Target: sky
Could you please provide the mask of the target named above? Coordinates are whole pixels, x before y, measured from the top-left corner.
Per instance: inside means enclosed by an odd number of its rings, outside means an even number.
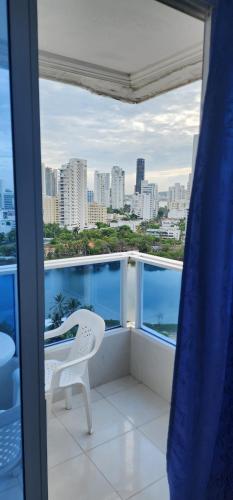
[[[94,170],[110,172],[113,165],[118,165],[126,171],[126,194],[133,193],[135,182],[136,160],[138,156],[146,159],[146,177],[149,181],[158,183],[159,190],[165,190],[175,182],[187,183],[187,179],[192,167],[192,147],[194,134],[198,133],[200,110],[201,82],[197,82],[154,98],[140,104],[128,104],[106,97],[99,96],[78,87],[51,81],[40,80],[41,138],[42,160],[47,166],[58,168],[70,159],[75,157],[86,159],[88,171],[88,188],[93,189]]]
[[[58,168],[72,157],[87,159],[88,173],[88,188],[93,189],[94,170],[110,172],[113,165],[118,165],[124,169],[126,174],[126,194],[133,193],[135,183],[136,161],[137,157],[143,157],[146,161],[146,177],[149,181],[158,183],[159,190],[165,190],[175,182],[187,183],[188,174],[191,170],[193,136],[198,132],[200,104],[201,83],[197,82],[149,100],[141,104],[128,104],[106,97],[99,96],[81,88],[50,81],[40,80],[41,139],[42,161],[48,166]],[[5,188],[12,188],[13,181],[12,170],[12,155],[8,74],[6,70],[0,69],[0,178],[3,182]]]
[[[12,144],[11,127],[10,104],[9,74],[7,70],[0,68],[0,132],[0,180],[3,181],[3,187],[12,189],[13,185],[13,178],[12,155]]]

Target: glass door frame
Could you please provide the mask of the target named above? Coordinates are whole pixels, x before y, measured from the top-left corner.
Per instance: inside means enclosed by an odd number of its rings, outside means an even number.
[[[41,173],[40,140],[39,95],[38,54],[37,19],[37,0],[8,0],[9,59],[10,67],[11,97],[15,195],[16,209],[18,287],[19,300],[18,311],[19,318],[21,373],[23,457],[25,493],[25,500],[47,500],[47,454],[46,409],[44,393],[44,266]]]

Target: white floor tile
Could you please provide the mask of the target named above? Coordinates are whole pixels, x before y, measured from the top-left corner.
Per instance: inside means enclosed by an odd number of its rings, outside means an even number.
[[[83,455],[55,467],[49,471],[49,500],[120,500],[118,496],[89,459],[89,458]]]
[[[65,400],[61,400],[56,402],[52,405],[52,412],[57,416],[62,415],[60,414],[65,414],[67,411],[65,407]],[[72,400],[72,408],[75,409],[84,406],[84,401],[82,392],[73,395]],[[103,396],[98,392],[94,389],[91,389],[91,399],[92,403],[93,403],[101,399],[102,399]]]
[[[161,416],[150,422],[140,427],[140,430],[164,453],[166,453],[167,444],[167,440],[169,420],[169,414],[164,414],[166,415]]]
[[[87,426],[85,410],[82,406],[76,410],[68,411],[59,417],[60,420],[78,443],[84,450],[89,450],[96,446],[101,444],[132,429],[132,424],[117,411],[109,402],[104,399],[102,399],[92,404],[93,422],[93,434],[90,436],[87,432]]]
[[[75,457],[83,453],[80,447],[64,427],[58,420],[57,418],[50,418],[48,425],[48,437],[47,441],[48,453],[48,467],[52,467],[67,460]]]
[[[167,479],[168,478],[165,478],[161,480],[150,486],[144,490],[140,493],[135,495],[129,500],[168,500],[170,499],[169,490]]]
[[[148,422],[153,419],[166,413],[169,411],[169,404],[164,400],[142,384],[139,384],[134,387],[126,391],[122,391],[118,393],[112,395],[107,398],[121,412],[135,425],[138,426]]]
[[[138,384],[137,380],[131,376],[126,376],[100,386],[96,387],[96,391],[103,395],[105,397],[116,393],[133,387]]]
[[[119,494],[124,500],[161,478],[166,474],[166,466],[165,455],[158,450],[152,443],[137,430],[134,430],[124,435],[110,441],[90,451],[89,455],[99,469],[104,475]]]

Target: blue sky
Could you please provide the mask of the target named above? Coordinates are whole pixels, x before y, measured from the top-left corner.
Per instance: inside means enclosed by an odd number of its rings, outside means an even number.
[[[56,168],[72,157],[86,158],[88,167],[88,187],[93,188],[93,173],[95,169],[109,172],[114,164],[120,165],[126,171],[126,193],[132,193],[135,182],[135,166],[137,157],[144,157],[146,161],[146,177],[150,180],[158,183],[160,191],[166,188],[175,182],[187,182],[187,176],[191,169],[193,135],[198,132],[200,108],[201,83],[197,82],[155,98],[138,105],[126,104],[113,99],[96,95],[84,89],[55,82],[40,80],[41,127],[42,159],[45,164]]]

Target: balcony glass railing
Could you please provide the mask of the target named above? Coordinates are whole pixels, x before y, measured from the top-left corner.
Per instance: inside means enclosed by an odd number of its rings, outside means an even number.
[[[137,295],[136,302],[136,327],[141,329],[170,343],[175,344],[177,331],[181,283],[182,271],[183,266],[182,262],[175,261],[168,259],[142,254],[134,253],[133,257],[136,262],[136,284]]]
[[[142,311],[142,328],[171,340],[175,342],[177,330],[179,305],[181,280],[181,272],[176,270],[172,270],[159,267],[148,264],[143,264],[143,288]]]
[[[17,325],[16,313],[17,307],[15,303],[17,295],[16,292],[17,287],[16,282],[16,271],[9,272],[9,270],[5,270],[3,273],[3,267],[0,267],[0,328],[0,332],[6,333],[12,337],[15,343],[16,341],[16,323]],[[16,267],[12,266],[14,268]]]
[[[45,262],[45,329],[47,333],[57,327],[77,308],[89,308],[104,318],[107,330],[119,327],[125,327],[128,321],[133,325],[145,331],[166,341],[174,344],[176,340],[182,268],[182,263],[168,259],[161,258],[135,252],[128,252],[116,254],[100,255],[89,257],[82,257],[71,259],[61,259]],[[15,304],[16,290],[16,265],[9,265],[0,267],[0,331],[8,333],[17,341],[17,334],[16,330],[17,320],[15,316],[17,309]],[[46,345],[51,343],[62,342],[72,338],[75,333],[71,331],[63,338],[51,338],[47,335]]]
[[[51,330],[60,325],[63,320],[78,308],[87,308],[99,314],[105,320],[106,330],[121,326],[121,304],[120,300],[121,292],[121,265],[119,260],[114,262],[100,263],[84,265],[46,269],[45,274],[45,317],[46,331]],[[63,340],[68,338],[72,338],[74,332],[69,332]]]

